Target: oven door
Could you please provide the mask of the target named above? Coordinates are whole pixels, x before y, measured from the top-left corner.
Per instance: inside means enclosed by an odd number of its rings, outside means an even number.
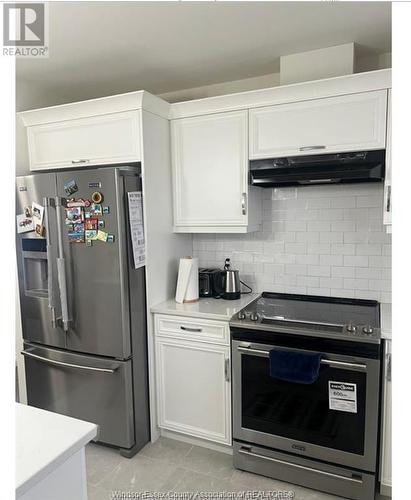
[[[376,462],[378,427],[379,391],[379,360],[336,354],[322,353],[322,357],[319,378],[312,384],[289,383],[270,377],[269,370],[269,351],[274,348],[292,350],[303,353],[313,351],[233,340],[232,344],[233,382],[233,435],[234,439],[286,451],[295,454],[348,466],[369,471],[375,471]],[[346,393],[342,392],[330,399],[330,383],[344,384],[355,393],[355,397],[350,395],[345,402]]]

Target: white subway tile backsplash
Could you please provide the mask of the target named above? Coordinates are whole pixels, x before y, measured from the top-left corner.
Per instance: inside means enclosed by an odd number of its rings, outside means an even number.
[[[343,256],[341,255],[320,255],[319,261],[321,265],[325,265],[342,266],[343,264]]]
[[[297,284],[301,286],[315,287],[319,287],[320,285],[320,279],[319,277],[309,276],[297,276]]]
[[[337,277],[353,278],[356,277],[356,269],[361,269],[363,268],[347,267],[333,266],[331,270],[331,275]]]
[[[342,243],[343,241],[343,233],[341,232],[324,232],[320,233],[320,242],[323,243]]]
[[[328,243],[312,243],[307,245],[307,253],[312,254],[330,254],[331,245]]]
[[[319,264],[320,255],[316,254],[318,255],[296,255],[295,258],[295,263],[298,264],[311,264],[315,265]]]
[[[356,254],[359,255],[366,255],[370,256],[377,255],[381,255],[382,253],[382,245],[380,244],[357,244],[356,247]]]
[[[368,289],[368,280],[366,279],[348,278],[344,278],[343,287],[349,289]]]
[[[366,256],[355,256],[347,255],[349,256],[344,256],[344,266],[350,266],[367,267],[369,262],[369,258]]]
[[[307,287],[307,294],[312,295],[326,296],[330,296],[331,294],[331,290],[328,288],[313,288],[309,287],[308,289]]]
[[[330,278],[326,277],[321,277],[320,280],[320,287],[325,288],[334,288],[339,289],[343,288],[344,284],[343,279],[342,277],[334,277]]]
[[[374,299],[387,302],[391,301],[391,235],[387,234],[383,222],[383,185],[378,183],[328,186],[308,186],[296,188],[263,189],[263,212],[262,231],[249,234],[201,234],[193,236],[193,251],[200,261],[200,266],[223,267],[225,257],[231,257],[233,267],[240,270],[242,280],[251,285],[256,292],[266,291],[310,294],[329,296]]]
[[[352,208],[356,207],[356,199],[353,195],[352,197],[336,197],[332,199],[331,200],[331,207],[334,208],[343,208],[352,207]]]
[[[331,270],[330,266],[314,266],[310,265],[308,266],[307,267],[307,276],[319,276],[319,277],[323,276],[327,277],[331,275]]]
[[[389,256],[370,256],[369,259],[369,266],[375,268],[391,268],[391,257]]]
[[[322,233],[316,232],[297,232],[296,235],[296,242],[311,242],[318,243],[320,240],[320,233],[322,236]]]
[[[345,244],[332,244],[331,247],[331,254],[336,255],[354,255],[355,253],[355,245],[353,244],[347,244],[343,243]]]
[[[345,233],[346,232],[355,232],[356,230],[356,221],[344,220],[342,221],[335,221],[331,223],[331,231],[337,231],[337,232],[341,231]],[[323,230],[326,231],[326,229]]]
[[[287,274],[306,275],[307,273],[307,266],[305,265],[299,264],[288,264],[286,265],[285,266],[285,271]]]
[[[307,249],[305,243],[286,243],[285,246],[285,252],[288,253],[301,254],[305,254],[307,253]]]
[[[310,231],[317,232],[327,232],[331,230],[331,223],[326,221],[311,221],[307,222],[307,231],[312,232]]]

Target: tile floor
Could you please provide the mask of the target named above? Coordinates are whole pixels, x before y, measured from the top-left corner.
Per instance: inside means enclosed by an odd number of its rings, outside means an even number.
[[[122,458],[117,451],[92,443],[86,447],[86,453],[89,500],[113,500],[112,492],[219,492],[258,491],[291,491],[295,493],[294,500],[337,500],[341,498],[235,469],[232,465],[232,456],[167,438],[160,438],[156,443],[148,445],[131,459]],[[147,494],[146,499],[151,498]]]

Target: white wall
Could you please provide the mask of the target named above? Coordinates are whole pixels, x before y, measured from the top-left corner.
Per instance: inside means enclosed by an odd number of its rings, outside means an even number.
[[[387,234],[383,225],[383,184],[363,184],[264,189],[262,231],[245,235],[193,235],[194,255],[199,257],[200,267],[222,267],[226,257],[230,257],[234,268],[239,269],[242,280],[249,284],[256,292],[269,291],[373,299],[391,303],[391,235]]]

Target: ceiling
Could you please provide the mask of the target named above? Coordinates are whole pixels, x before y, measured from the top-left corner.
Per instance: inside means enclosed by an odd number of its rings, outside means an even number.
[[[112,2],[49,2],[50,29],[49,36],[50,57],[46,59],[17,59],[17,94],[28,91],[48,97],[47,105],[142,89],[158,94],[166,92],[268,74],[279,70],[279,56],[354,41],[364,53],[380,54],[391,51],[391,2]],[[35,99],[26,99],[28,107],[36,107]]]

